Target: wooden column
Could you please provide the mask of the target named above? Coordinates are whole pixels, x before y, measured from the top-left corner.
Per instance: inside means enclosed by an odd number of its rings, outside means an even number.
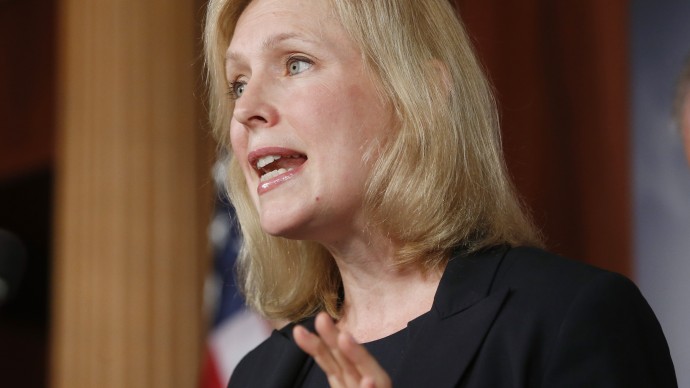
[[[59,9],[58,131],[54,277],[51,387],[194,387],[197,383],[202,340],[201,287],[207,263],[206,229],[212,194],[209,172],[209,137],[200,124],[204,122],[199,106],[199,15],[202,10],[197,0],[96,1],[63,0]]]

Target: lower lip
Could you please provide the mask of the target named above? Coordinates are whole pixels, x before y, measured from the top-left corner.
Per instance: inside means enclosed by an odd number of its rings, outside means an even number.
[[[261,195],[276,188],[277,187],[290,180],[303,169],[304,163],[298,167],[292,170],[288,171],[269,180],[264,182],[260,182],[257,188],[258,195]]]

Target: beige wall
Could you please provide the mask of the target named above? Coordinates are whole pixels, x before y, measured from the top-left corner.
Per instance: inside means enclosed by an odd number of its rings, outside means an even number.
[[[64,0],[59,9],[57,140],[56,164],[55,269],[53,278],[52,387],[192,387],[197,384],[202,340],[201,288],[208,257],[205,232],[213,194],[208,172],[212,153],[200,104],[199,20],[202,8],[198,0],[120,1]]]

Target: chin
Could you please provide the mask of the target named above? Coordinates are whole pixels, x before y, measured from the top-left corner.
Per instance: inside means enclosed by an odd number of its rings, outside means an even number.
[[[261,227],[264,232],[272,236],[290,239],[305,239],[303,227],[304,223],[295,221],[295,218],[288,216],[283,213],[271,214],[270,215],[262,214],[260,220]]]

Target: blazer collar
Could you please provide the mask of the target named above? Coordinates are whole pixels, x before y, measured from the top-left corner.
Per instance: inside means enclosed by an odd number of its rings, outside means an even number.
[[[259,387],[284,388],[292,388],[302,369],[305,363],[308,359],[307,354],[302,351],[296,344],[293,338],[293,329],[297,324],[302,325],[312,332],[315,331],[314,326],[314,318],[312,317],[297,323],[291,323],[279,330],[274,330],[265,344],[266,348],[262,351],[263,356],[260,361],[262,365],[254,370],[251,386]]]
[[[404,360],[397,375],[393,377],[393,387],[437,386],[441,387],[456,386],[477,352],[509,293],[508,288],[492,290],[493,280],[508,247],[498,247],[468,256],[456,255],[450,260],[439,284],[432,309],[426,319],[411,322],[409,329],[412,338]]]
[[[489,294],[493,281],[508,248],[507,246],[499,246],[468,255],[456,254],[450,259],[439,284],[433,303],[433,307],[442,319],[467,309],[484,298]]]
[[[436,293],[432,309],[426,319],[419,319],[410,323],[409,328],[412,337],[405,359],[393,381],[395,387],[442,386],[455,386],[476,353],[508,294],[508,290],[491,290],[493,279],[508,248],[498,247],[470,255],[455,255],[449,262],[445,270]],[[266,366],[257,368],[253,376],[252,387],[293,387],[308,358],[294,342],[291,332],[295,324],[290,324],[280,330],[274,331],[266,342],[261,363]],[[314,317],[298,323],[314,332]],[[448,360],[452,360],[453,367],[449,367]]]

